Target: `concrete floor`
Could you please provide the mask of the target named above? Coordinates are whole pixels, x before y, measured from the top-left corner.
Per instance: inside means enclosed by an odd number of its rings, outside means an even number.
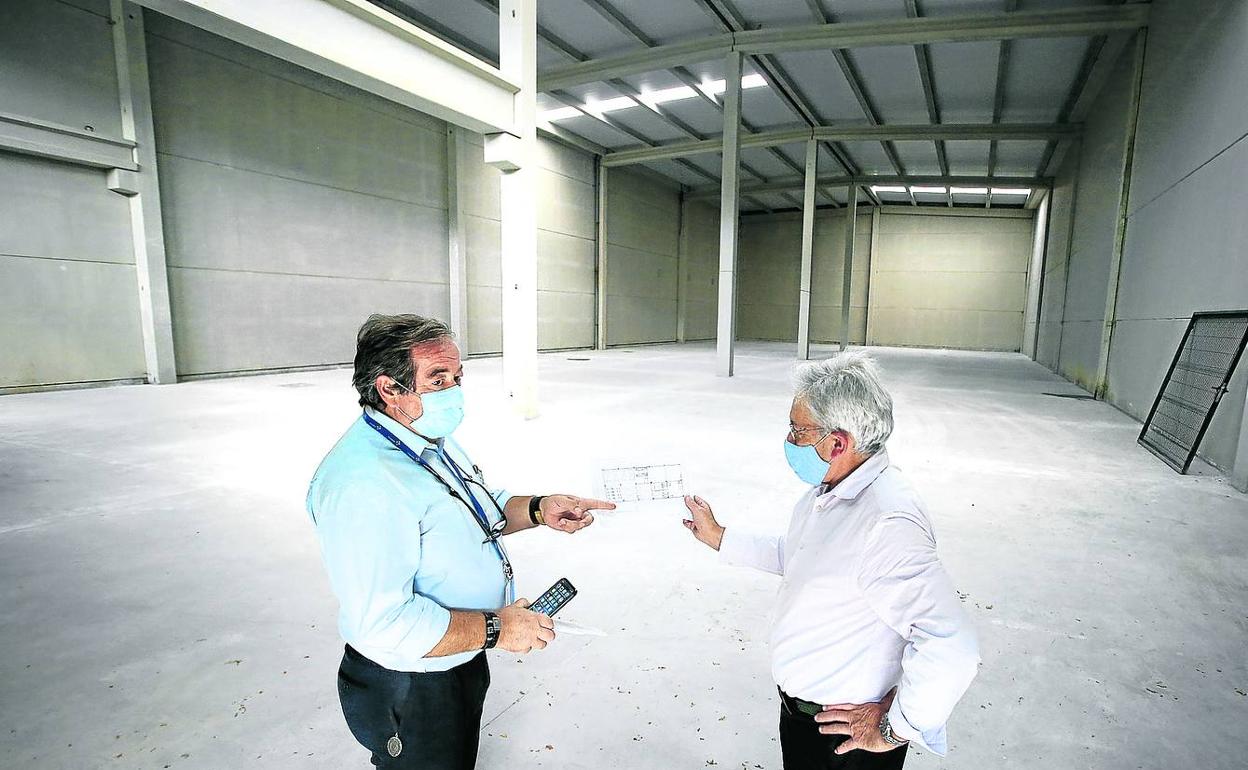
[[[356,413],[347,370],[5,397],[0,409],[0,768],[348,768],[368,765],[342,722],[333,682],[339,654],[335,610],[302,500],[317,461]],[[914,768],[1243,768],[1248,700],[1248,499],[1214,476],[1179,477],[1135,444],[1137,424],[1103,403],[1044,395],[1080,391],[1018,355],[878,349],[898,409],[890,453],[931,505],[943,556],[981,632],[982,671],[951,720],[949,758],[912,752]],[[532,596],[566,574],[582,591],[565,616],[608,631],[607,638],[562,636],[549,650],[523,658],[494,652],[480,767],[779,768],[775,700],[767,666],[766,629],[776,578],[721,566],[679,526],[680,505],[673,501],[625,508],[572,539],[548,532],[521,533],[510,542],[522,594]],[[499,403],[500,360],[468,362],[469,417],[461,434],[492,482],[520,491],[593,491],[595,468],[612,461],[675,459],[684,463],[690,489],[708,499],[728,525],[781,528],[800,489],[779,451],[787,416],[789,345],[744,344],[734,380],[716,379],[709,344],[547,355],[541,358],[543,416],[527,424],[512,421]]]

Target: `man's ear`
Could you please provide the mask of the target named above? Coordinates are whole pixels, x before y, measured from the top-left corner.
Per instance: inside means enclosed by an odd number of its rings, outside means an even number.
[[[830,460],[834,460],[851,449],[851,440],[848,434],[843,431],[833,431],[828,436]]]
[[[377,392],[384,403],[388,405],[393,404],[396,399],[402,395],[404,391],[397,381],[388,375],[382,374],[375,379],[374,385]]]

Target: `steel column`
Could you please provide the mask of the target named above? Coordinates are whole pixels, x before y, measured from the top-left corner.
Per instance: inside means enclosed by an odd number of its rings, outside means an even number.
[[[608,347],[607,296],[608,285],[607,280],[608,258],[607,235],[607,212],[608,170],[602,163],[600,156],[597,162],[596,253],[596,349],[604,350]]]
[[[809,359],[810,347],[810,323],[811,289],[813,265],[813,231],[816,202],[815,198],[817,171],[818,142],[812,139],[807,142],[806,148],[801,250],[801,265],[797,343],[797,357],[800,361]]]
[[[143,16],[142,9],[132,3],[110,0],[110,13],[122,116],[122,139],[134,142],[133,157],[138,172],[115,172],[129,175],[124,183],[110,181],[110,187],[128,194],[133,244],[137,274],[140,317],[147,378],[150,383],[163,384],[176,382],[177,374],[172,329],[171,308],[158,174]]]
[[[515,98],[514,133],[497,139],[509,157],[500,180],[502,267],[503,363],[504,389],[513,412],[527,419],[537,416],[537,212],[538,184],[536,162],[536,0],[504,0],[500,5],[499,23],[500,61],[502,73],[521,87]]]
[[[742,55],[738,52],[730,52],[725,59],[726,89],[724,95],[724,118],[720,206],[720,245],[717,332],[717,373],[721,376],[732,377],[734,370],[735,332],[736,324],[736,271],[739,224],[739,195],[740,119]]]
[[[854,251],[856,236],[856,221],[858,190],[858,185],[850,185],[847,189],[848,197],[845,209],[846,215],[845,238],[845,251],[842,294],[842,304],[840,342],[840,351],[846,350],[849,344],[850,330],[850,317],[851,289]]]
[[[1118,212],[1109,270],[1109,278],[1094,393],[1099,398],[1104,398],[1108,391],[1108,370],[1112,339],[1116,318],[1116,308],[1127,223],[1133,160],[1143,76],[1144,58],[1147,33],[1142,29],[1135,40],[1133,83],[1128,109],[1125,129],[1126,135],[1122,154]]]
[[[447,179],[448,266],[449,270],[449,316],[448,323],[457,338],[461,351],[466,353],[469,348],[467,322],[468,292],[466,261],[466,222],[463,209],[463,200],[460,171],[462,146],[461,129],[448,125],[446,129]]]

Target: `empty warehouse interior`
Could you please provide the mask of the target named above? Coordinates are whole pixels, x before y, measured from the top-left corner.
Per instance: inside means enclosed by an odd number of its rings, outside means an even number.
[[[308,484],[364,404],[351,379],[369,315],[413,314],[445,322],[463,360],[464,418],[453,439],[510,494],[611,499],[584,533],[504,532],[518,596],[534,599],[564,576],[577,586],[545,650],[491,650],[476,767],[792,768],[771,632],[791,580],[727,565],[686,531],[684,493],[707,501],[725,530],[784,532],[809,487],[791,458],[795,366],[873,357],[893,406],[887,458],[921,498],[958,603],[978,638],[978,671],[947,720],[948,751],[901,731],[910,768],[1239,768],[1248,700],[1248,366],[1248,223],[1248,3],[1241,0],[672,0],[7,0],[0,4],[0,761],[0,768],[365,768],[370,756],[340,703],[344,603]],[[629,497],[609,482],[609,469],[679,471],[665,492]],[[547,524],[539,496],[521,518]]]

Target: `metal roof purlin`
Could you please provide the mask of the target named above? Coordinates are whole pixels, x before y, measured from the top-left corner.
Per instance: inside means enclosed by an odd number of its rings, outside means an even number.
[[[1118,6],[1099,6],[1006,13],[971,14],[878,21],[820,24],[732,31],[567,65],[539,75],[539,90],[545,91],[712,59],[736,50],[751,55],[788,51],[1013,39],[1063,37],[1086,37],[1133,31],[1148,25],[1149,4],[1141,3]]]

